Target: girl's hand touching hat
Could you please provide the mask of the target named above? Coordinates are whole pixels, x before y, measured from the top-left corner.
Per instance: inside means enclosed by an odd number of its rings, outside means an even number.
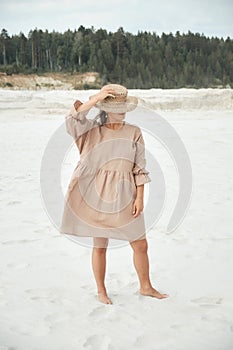
[[[104,86],[99,92],[91,97],[92,100],[94,98],[96,101],[97,102],[104,100],[107,97],[111,97],[115,98],[115,91],[113,89],[106,86]]]

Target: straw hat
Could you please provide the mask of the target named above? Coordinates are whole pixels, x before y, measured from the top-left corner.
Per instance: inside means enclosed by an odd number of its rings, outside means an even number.
[[[103,100],[96,103],[95,106],[101,110],[108,112],[119,113],[123,113],[128,112],[133,110],[137,107],[138,101],[137,97],[133,96],[128,96],[128,92],[126,88],[124,86],[117,84],[108,84],[107,87],[112,89],[116,92],[113,94],[115,97],[108,96]]]

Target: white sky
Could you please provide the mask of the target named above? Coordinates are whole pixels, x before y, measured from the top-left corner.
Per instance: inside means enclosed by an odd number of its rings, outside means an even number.
[[[0,0],[0,29],[4,28],[7,29],[9,34],[19,34],[21,30],[26,36],[30,30],[35,28],[52,31],[53,29],[60,32],[63,32],[68,29],[75,30],[81,25],[89,28],[92,26],[96,29],[102,28],[114,32],[121,26],[126,31],[136,34],[138,30],[156,32],[159,36],[163,32],[168,33],[170,32],[175,33],[178,29],[181,34],[190,31],[194,33],[198,32],[210,37],[214,36],[226,38],[228,36],[233,37],[233,0],[133,0],[44,0]]]

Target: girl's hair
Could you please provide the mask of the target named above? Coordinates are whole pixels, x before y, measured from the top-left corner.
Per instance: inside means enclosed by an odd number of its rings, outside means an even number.
[[[107,119],[107,113],[105,111],[101,110],[100,111],[96,116],[96,117],[93,119],[97,121],[99,125],[102,125],[106,123]]]

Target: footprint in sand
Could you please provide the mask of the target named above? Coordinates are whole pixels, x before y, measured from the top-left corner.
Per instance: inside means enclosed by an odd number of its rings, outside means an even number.
[[[142,349],[143,349],[145,343],[145,339],[143,335],[139,336],[138,336],[135,341],[133,345],[133,348]]]
[[[182,329],[183,326],[178,324],[173,324],[169,326],[171,327],[169,328],[175,329],[173,330],[178,330]]]
[[[16,176],[13,178],[17,180],[17,179],[21,180],[19,179],[23,179],[27,178],[27,177],[23,175],[19,176],[21,175],[17,176]]]
[[[20,262],[22,263],[8,263],[6,266],[9,268],[21,269],[25,269],[27,267],[31,265],[25,262]]]
[[[20,335],[29,336],[33,334],[33,336],[37,337],[44,336],[48,335],[50,332],[51,331],[50,326],[45,324],[44,321],[38,322],[39,321],[35,322],[27,323],[22,323],[22,324],[9,327],[10,331]]]
[[[20,204],[23,202],[19,201],[15,200],[16,201],[10,201],[6,204],[9,205],[13,205]]]
[[[19,244],[30,243],[36,241],[41,240],[40,238],[38,239],[28,239],[16,240],[12,240],[0,242],[3,244],[7,244],[5,245],[12,244]]]
[[[98,306],[97,307],[93,307],[91,311],[87,315],[92,323],[94,319],[97,322],[102,321],[100,322],[107,321],[107,323],[111,322],[115,322],[116,323],[121,322],[121,318],[119,314],[120,310],[119,306],[121,305],[119,304],[115,303],[113,297],[112,299],[112,294],[108,296],[110,297],[110,298],[113,302],[113,307],[107,307],[106,308],[107,304],[102,304],[102,303]],[[123,309],[125,309],[126,304],[122,305]],[[132,322],[136,319],[132,317]],[[96,295],[96,299],[98,302],[98,298]],[[116,307],[115,309],[114,307],[115,305]],[[129,317],[131,317],[130,314]],[[139,325],[142,326],[142,324]]]
[[[62,297],[55,291],[45,289],[41,289],[37,288],[39,289],[28,289],[24,290],[24,293],[28,294],[30,296],[30,300],[37,302],[43,303],[47,305],[49,304],[53,304],[62,305]]]
[[[223,299],[222,298],[210,297],[202,297],[190,300],[193,303],[197,304],[202,307],[207,308],[215,308],[219,306],[222,302]]]
[[[95,349],[102,350],[116,350],[116,348],[112,343],[112,341],[110,337],[105,335],[100,335],[96,334],[87,338],[83,345],[84,348],[88,348],[90,350],[97,350]]]
[[[84,284],[79,287],[83,289],[87,292],[93,292],[93,287],[90,285],[88,284]]]
[[[95,308],[90,312],[88,313],[88,317],[98,317],[102,318],[103,316],[103,306],[99,306]]]

